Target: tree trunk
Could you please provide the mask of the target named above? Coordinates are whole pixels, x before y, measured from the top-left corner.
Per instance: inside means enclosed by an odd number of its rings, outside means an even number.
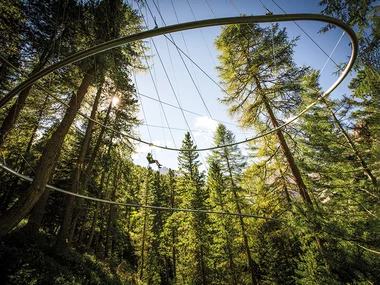
[[[176,232],[174,227],[171,227],[171,231],[172,247],[172,260],[173,268],[172,266],[173,274],[173,278],[175,281],[176,275],[176,249],[175,245],[176,241]],[[171,202],[171,208],[175,208],[175,187],[171,184],[172,187],[171,188],[170,198]]]
[[[111,234],[113,230],[115,211],[115,205],[111,204],[110,203],[109,210],[109,214],[107,224],[106,240],[105,251],[105,258],[109,257],[110,253],[110,249],[112,248],[112,242],[114,234]],[[110,200],[113,201],[115,200],[117,188],[117,184],[119,176],[119,165],[116,165],[115,170],[115,172],[113,184],[113,188],[110,196]]]
[[[86,130],[86,132],[81,144],[80,150],[77,159],[76,163],[71,179],[71,193],[78,193],[78,191],[84,165],[85,158],[88,148],[90,144],[92,132],[94,124],[93,120],[89,120]],[[70,247],[71,245],[72,238],[70,238],[70,224],[72,220],[75,196],[69,195],[66,199],[66,204],[65,211],[59,234],[57,240],[56,246],[61,250],[64,247]],[[100,99],[102,91],[103,84],[102,82],[97,91],[90,117],[91,119],[95,119],[96,114]],[[72,228],[76,228],[72,226]]]
[[[68,243],[67,245],[67,249],[71,245],[74,239],[75,232],[77,227],[77,223],[80,217],[82,212],[80,208],[82,204],[83,200],[81,199],[79,200],[77,200],[79,205],[77,205],[77,209],[76,213],[71,221],[71,225],[69,225],[69,233],[67,239]]]
[[[46,189],[45,192],[38,201],[31,211],[28,221],[28,223],[24,226],[23,231],[32,236],[38,233],[42,223],[45,212],[45,208],[48,200],[50,196],[50,189]],[[43,106],[40,111],[37,124],[33,130],[32,135],[28,143],[27,148],[25,152],[25,158],[30,151],[39,126],[39,124],[42,118],[43,113],[47,104],[49,96],[46,96]],[[20,173],[23,172],[26,162],[24,158],[20,167]],[[51,181],[52,174],[49,179],[49,184]],[[17,181],[20,178],[16,177]]]
[[[98,201],[97,200],[94,213],[91,226],[90,233],[87,242],[85,246],[85,251],[87,252],[90,248],[94,237],[96,225],[98,220],[99,213],[100,207],[100,202]]]
[[[32,134],[30,138],[26,149],[24,153],[24,156],[26,159],[29,154],[33,144],[33,142],[37,134],[38,129],[43,115],[47,105],[48,104],[49,96],[47,95],[42,106],[38,115],[38,118],[36,123],[33,129]],[[21,173],[24,171],[27,160],[23,159],[21,164],[19,172]],[[17,178],[18,180],[20,179],[18,178]]]
[[[202,279],[202,283],[203,285],[207,285],[208,284],[207,282],[205,268],[204,260],[203,247],[202,243],[200,243],[200,251],[201,267]]]
[[[43,152],[37,167],[35,176],[31,185],[28,191],[20,197],[20,198],[9,210],[0,217],[0,237],[3,236],[13,229],[27,215],[37,202],[45,190],[46,185],[49,179],[55,163],[58,158],[65,137],[76,115],[89,86],[93,80],[95,69],[91,68],[84,77],[76,95],[71,97],[69,105],[63,118],[59,126],[54,132],[48,142]]]
[[[104,223],[104,217],[103,219],[105,212],[105,205],[100,205],[100,215],[101,219],[100,220],[99,231],[97,234],[95,244],[95,252],[96,256],[99,256],[100,251],[101,247],[101,240],[103,235]]]
[[[145,247],[146,229],[147,223],[148,209],[145,208],[144,211],[143,231],[142,236],[141,255],[141,266],[140,275],[139,277],[141,281],[143,280],[143,276],[144,264],[145,260],[144,259],[145,255],[144,250],[145,252]],[[145,198],[144,205],[146,206],[148,202],[148,195],[149,191],[148,186],[148,177],[147,177],[145,182],[146,184],[145,194]]]
[[[26,149],[24,153],[24,158],[22,161],[18,171],[19,173],[23,173],[26,165],[26,160],[33,144],[33,142],[37,133],[38,128],[45,108],[47,104],[49,96],[46,96],[44,103],[39,113],[36,125],[33,129],[32,134],[30,138]],[[18,177],[14,177],[14,180],[8,192],[9,193],[4,193],[4,195],[0,200],[0,212],[2,213],[6,212],[7,209],[11,201],[13,196],[14,190],[17,186],[20,180],[20,178]]]
[[[224,225],[223,223],[223,229],[225,233],[225,237],[227,252],[228,259],[229,261],[230,273],[232,277],[231,284],[237,285],[238,283],[237,277],[236,274],[235,265],[233,259],[233,252],[231,247],[232,241],[231,237],[230,236],[230,231],[225,223]],[[221,211],[226,212],[225,203],[224,203],[222,194],[218,191],[217,192],[217,198],[219,199],[218,203],[220,204],[221,210]],[[228,215],[223,218],[228,222]],[[223,160],[226,160],[225,156]]]
[[[96,206],[93,217],[89,237],[86,244],[85,249],[85,251],[88,251],[91,246],[93,239],[97,222],[99,214],[100,206],[100,202],[96,201]],[[101,195],[100,190],[101,192],[104,186],[106,176],[106,172],[107,171],[103,170],[100,182],[100,189],[98,195],[97,193],[98,198],[101,198]],[[107,179],[107,189],[108,187],[109,176]],[[110,152],[110,148],[109,146],[109,150]]]
[[[103,132],[99,135],[98,140],[94,149],[86,170],[83,174],[82,177],[82,182],[80,182],[79,193],[80,194],[84,194],[84,192],[87,188],[88,183],[90,176],[91,170],[93,166],[96,156],[97,153],[100,147],[100,142],[102,141],[102,137],[104,133],[104,127],[102,128]],[[83,200],[79,199],[81,200],[77,200],[78,202],[77,206],[78,210],[75,214],[73,220],[72,218],[71,225],[69,238],[69,242],[73,241],[72,240],[77,221],[79,217],[82,213],[81,206]],[[107,155],[110,156],[111,147],[112,147],[113,136],[111,136],[110,142],[108,148]],[[108,174],[107,180],[107,184],[106,189],[108,189],[109,180],[109,176]],[[108,120],[106,117],[104,124],[106,124]],[[103,183],[102,181],[101,186],[102,188]]]
[[[81,195],[83,192],[87,187],[89,180],[92,168],[99,150],[100,146],[102,142],[104,133],[105,132],[105,128],[103,125],[102,127],[99,134],[94,148],[83,177],[83,181],[81,183],[81,187],[80,191]],[[111,101],[107,110],[107,111],[103,124],[104,125],[106,126],[108,122],[110,113],[112,106],[112,101]],[[112,144],[111,142],[110,145]]]
[[[233,254],[232,250],[231,245],[232,244],[231,239],[230,239],[228,234],[226,234],[226,241],[227,251],[229,263],[230,270],[232,277],[232,284],[237,285],[238,283],[235,270],[235,265],[233,259]],[[226,227],[224,226],[225,231],[227,231]]]
[[[83,173],[81,180],[79,183],[79,189],[78,187],[79,194],[84,194],[84,193],[87,188],[88,183],[91,175],[91,171],[93,166],[100,147],[105,130],[105,127],[102,127],[97,140],[96,144],[94,148],[86,169]],[[78,219],[82,212],[80,208],[80,206],[82,202],[82,200],[77,200],[79,204],[75,207],[79,209],[78,210],[74,216],[74,217],[71,222],[71,234],[69,235],[69,239],[71,242],[72,232],[76,227],[76,223]],[[111,102],[107,111],[107,113],[103,125],[107,125],[112,105],[112,102]],[[111,146],[113,137],[111,137],[110,148]]]
[[[282,150],[285,156],[292,173],[293,177],[295,181],[299,192],[302,199],[307,205],[312,206],[312,202],[309,195],[299,170],[295,162],[292,154],[288,146],[281,130],[278,130],[276,133]],[[277,120],[269,103],[267,98],[264,93],[258,79],[255,79],[255,81],[258,91],[262,98],[264,103],[265,108],[270,118],[272,124],[274,128],[277,128],[279,125]]]
[[[24,107],[26,102],[26,100],[32,87],[33,86],[30,86],[25,89],[21,91],[15,103],[13,104],[3,122],[0,128],[0,146],[2,146],[6,138],[10,131],[13,127],[15,122],[19,116],[20,112]]]
[[[225,238],[227,250],[227,253],[229,262],[230,272],[232,276],[232,284],[237,285],[238,283],[237,277],[236,275],[235,264],[233,260],[233,251],[231,247],[232,242],[229,231],[228,226],[227,228],[226,224],[223,224],[223,228],[225,233]],[[226,212],[223,201],[222,200],[220,196],[221,210],[224,212]],[[226,219],[229,217],[225,217]]]
[[[240,225],[246,250],[247,257],[251,275],[252,284],[258,284],[257,276],[256,275],[256,266],[252,258],[248,240],[245,227],[245,224],[242,216],[239,216]],[[224,148],[224,157],[227,163],[227,167],[228,169],[231,186],[233,193],[236,207],[239,214],[241,214],[241,208],[239,202],[239,198],[236,190],[236,186],[234,181],[230,164],[228,154]]]
[[[104,253],[105,258],[108,258],[110,255],[110,250],[112,247],[112,232],[113,228],[114,210],[114,205],[109,205],[109,213],[107,221],[106,239],[105,246],[105,255]]]
[[[323,102],[325,104],[339,129],[345,138],[353,152],[357,159],[360,163],[365,173],[371,181],[374,187],[378,186],[377,185],[377,181],[371,170],[369,169],[367,164],[366,162],[360,154],[355,144],[343,127],[336,116],[326,98],[325,99],[324,97]]]
[[[21,91],[18,97],[15,102],[10,109],[0,128],[0,147],[3,145],[4,141],[16,122],[22,109],[25,107],[26,101],[32,87],[31,85],[25,89]],[[54,43],[54,38],[56,34],[56,29],[50,39],[52,41],[53,45],[47,46],[40,55],[38,64],[35,67],[30,74],[30,76],[36,73],[42,69],[46,65],[49,60],[51,56]]]
[[[285,177],[283,172],[282,171],[282,170],[279,166],[279,170],[282,180],[283,184],[283,188],[287,201],[289,205],[291,204],[291,200],[287,185]],[[278,164],[277,158],[276,161]]]
[[[28,223],[24,226],[22,230],[28,235],[33,236],[37,235],[41,226],[42,223],[46,205],[48,200],[50,196],[50,189],[46,189],[36,204],[31,211],[28,221]]]

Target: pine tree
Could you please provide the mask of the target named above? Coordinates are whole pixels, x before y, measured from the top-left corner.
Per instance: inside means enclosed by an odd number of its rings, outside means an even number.
[[[29,76],[43,69],[51,60],[59,58],[72,52],[77,46],[74,35],[81,34],[80,28],[74,24],[77,22],[78,10],[80,7],[75,0],[70,0],[67,4],[60,1],[26,1],[23,6],[23,13],[29,18],[25,22],[24,30],[22,36],[24,37],[22,49],[22,55],[25,60],[24,66],[30,68]],[[25,105],[33,86],[30,86],[20,92],[16,100],[8,111],[0,127],[0,144],[1,146],[13,127],[18,118]],[[5,30],[6,34],[12,32],[12,30]],[[59,42],[59,48],[56,48],[58,44]],[[16,5],[12,8],[16,9]],[[65,9],[65,13],[61,12]]]
[[[367,264],[366,257],[355,255],[353,245],[350,241],[354,240],[369,244],[374,248],[378,248],[378,244],[372,238],[364,238],[364,232],[377,232],[375,222],[371,213],[377,209],[375,198],[371,192],[372,184],[365,174],[365,169],[359,156],[363,158],[354,142],[347,139],[349,133],[345,131],[346,125],[337,119],[346,116],[350,107],[345,100],[331,100],[326,108],[326,101],[317,105],[300,120],[298,128],[303,135],[298,141],[299,147],[304,155],[299,167],[309,174],[307,177],[308,183],[314,190],[316,202],[318,206],[318,215],[305,217],[305,211],[300,205],[294,210],[297,221],[293,221],[294,228],[301,245],[301,259],[298,263],[298,273],[301,277],[299,282],[320,282],[332,284],[348,283],[359,282],[361,274],[352,274],[348,272],[354,269],[358,272],[363,272],[363,268],[352,263]],[[306,105],[320,95],[316,82],[317,73],[313,72],[304,79],[305,88],[302,94]],[[312,242],[313,233],[317,233],[323,245],[323,251]],[[377,275],[372,270],[368,270],[369,280],[376,280],[373,276]],[[337,261],[336,256],[344,256],[345,263]],[[365,230],[360,226],[365,220],[367,225]]]
[[[285,29],[280,30],[278,25],[274,25],[270,28],[261,28],[256,24],[251,25],[230,25],[222,29],[222,33],[215,42],[216,48],[222,52],[219,58],[221,65],[218,69],[222,82],[226,86],[227,94],[222,101],[230,106],[230,113],[240,115],[240,121],[243,126],[257,126],[261,121],[265,125],[271,124],[274,129],[280,125],[279,117],[289,116],[299,106],[301,98],[297,92],[301,90],[300,81],[307,68],[298,68],[293,61],[292,56],[296,40],[288,40]],[[306,204],[313,205],[300,172],[296,164],[292,153],[286,141],[282,130],[278,130],[276,133],[280,146],[297,185],[298,192]]]
[[[237,145],[230,146],[226,146],[212,151],[212,156],[208,159],[214,164],[218,163],[222,174],[225,178],[227,182],[228,191],[233,192],[231,198],[234,202],[234,210],[238,213],[242,214],[242,201],[241,192],[243,190],[239,184],[243,170],[246,164]],[[251,251],[246,230],[247,226],[242,216],[239,217],[241,235],[242,236],[251,278],[252,284],[258,284],[258,278],[257,273],[258,269],[252,257]],[[214,144],[222,146],[225,145],[229,145],[235,143],[235,139],[233,133],[226,129],[225,125],[219,124],[216,130],[214,138]]]
[[[180,212],[173,214],[173,216],[178,228],[178,235],[176,247],[178,251],[176,268],[177,270],[176,275],[179,283],[186,283],[191,282],[195,284],[209,284],[208,276],[211,272],[210,264],[208,259],[210,247],[210,234],[208,230],[210,221],[205,213],[186,213]],[[207,195],[204,186],[204,173],[199,170],[201,164],[199,160],[199,155],[188,131],[183,141],[180,153],[178,158],[179,170],[179,176],[177,182],[177,192],[182,198],[178,206],[182,208],[203,209],[207,207],[206,201]]]
[[[0,94],[4,93],[10,89],[13,75],[15,77],[15,71],[13,67],[19,68],[21,57],[21,48],[23,45],[23,34],[25,26],[25,22],[26,18],[24,14],[24,8],[22,3],[17,0],[12,0],[10,1],[0,3],[0,54],[3,56],[0,59],[0,68],[1,72],[0,77]]]
[[[3,236],[15,227],[29,212],[37,202],[41,196],[45,191],[45,187],[49,179],[59,154],[59,150],[61,149],[64,139],[73,121],[81,103],[95,74],[95,69],[91,68],[84,77],[76,95],[71,97],[70,103],[65,115],[60,124],[52,135],[40,159],[37,169],[35,177],[28,191],[5,213],[1,217],[0,236]]]
[[[242,281],[241,274],[242,269],[246,266],[247,262],[241,262],[246,259],[240,260],[236,259],[240,254],[240,245],[236,241],[240,239],[240,235],[235,223],[235,217],[227,216],[218,216],[210,217],[213,222],[213,241],[212,248],[213,256],[212,256],[215,266],[214,280],[219,284],[238,284]],[[210,206],[216,211],[220,211],[224,212],[231,211],[235,212],[235,205],[230,206],[233,199],[229,186],[228,178],[223,175],[221,168],[218,162],[219,160],[211,158],[209,161],[209,170],[207,180],[207,190],[209,193]]]
[[[102,70],[102,74],[98,96],[103,92],[110,95],[114,98],[119,98],[119,102],[117,106],[112,106],[113,102],[111,98],[108,98],[109,104],[104,120],[103,125],[107,125],[110,119],[112,107],[115,111],[115,115],[117,119],[114,120],[112,128],[120,131],[124,130],[130,132],[132,127],[137,123],[135,116],[137,109],[136,105],[137,101],[131,96],[133,88],[128,77],[129,72],[132,68],[138,54],[139,42],[122,48],[109,51],[105,54],[102,64],[108,68]],[[95,10],[94,18],[96,22],[96,27],[95,32],[97,36],[97,40],[110,40],[139,30],[139,24],[140,20],[131,8],[120,1],[102,1],[93,7]],[[86,168],[84,166],[85,154],[88,151],[93,122],[90,121],[78,155],[77,168],[73,174],[71,191],[83,194],[87,187],[95,160],[98,155],[99,149],[103,142],[103,138],[106,128],[102,126]],[[74,230],[76,226],[76,222],[78,218],[79,212],[72,219],[74,197],[70,196],[67,201],[66,210],[62,224],[58,242],[63,245],[65,240],[69,240],[68,246],[70,246],[69,227]],[[106,26],[101,26],[105,20],[104,13],[107,15],[110,13],[109,9],[113,9],[113,17],[107,20]],[[116,140],[121,135],[114,133],[112,136]],[[96,108],[94,108],[92,113],[93,117],[95,116]],[[103,88],[104,81],[109,88]],[[77,169],[82,166],[83,170]]]

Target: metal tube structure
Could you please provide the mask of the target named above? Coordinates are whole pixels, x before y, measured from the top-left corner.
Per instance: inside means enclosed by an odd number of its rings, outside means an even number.
[[[343,72],[333,85],[318,98],[295,116],[276,128],[270,130],[257,136],[230,144],[198,149],[196,151],[206,151],[236,145],[252,141],[273,133],[292,123],[318,103],[321,100],[329,95],[346,77],[352,68],[356,59],[358,51],[358,41],[355,33],[350,26],[335,18],[317,14],[288,14],[284,15],[270,15],[248,16],[212,19],[183,23],[154,29],[128,36],[109,41],[74,54],[36,73],[10,91],[7,95],[0,99],[0,108],[2,107],[20,92],[45,76],[67,65],[108,50],[132,42],[170,33],[200,28],[224,25],[235,24],[265,23],[272,22],[307,21],[317,21],[332,24],[344,30],[350,38],[352,51],[350,59]],[[175,151],[194,151],[185,149],[171,148],[166,146],[156,145],[152,143],[122,132],[117,132],[126,137],[148,145],[163,149]],[[99,121],[93,120],[96,124],[101,124]],[[83,117],[90,119],[87,115]],[[108,128],[114,131],[112,128]]]

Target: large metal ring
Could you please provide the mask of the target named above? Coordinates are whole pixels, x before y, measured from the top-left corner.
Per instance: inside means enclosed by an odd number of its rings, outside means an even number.
[[[277,127],[259,135],[245,140],[229,144],[206,148],[198,149],[196,151],[206,151],[244,143],[252,141],[275,132],[283,128],[296,120],[315,105],[322,99],[330,94],[346,77],[353,66],[357,56],[358,48],[358,42],[354,31],[348,25],[337,19],[330,17],[317,14],[287,14],[285,15],[267,15],[238,17],[222,18],[205,20],[190,22],[154,29],[128,36],[112,40],[69,56],[63,60],[52,65],[36,73],[10,91],[7,95],[0,100],[0,108],[20,92],[30,86],[43,77],[67,65],[110,49],[121,46],[128,43],[174,32],[206,27],[234,24],[265,23],[272,22],[305,21],[315,21],[328,23],[342,28],[348,35],[351,41],[352,54],[349,62],[341,75],[331,87],[312,103],[294,117],[290,119],[283,124]],[[152,142],[145,141],[122,132],[122,135],[139,142],[159,148],[176,151],[195,151],[167,147],[153,144]]]

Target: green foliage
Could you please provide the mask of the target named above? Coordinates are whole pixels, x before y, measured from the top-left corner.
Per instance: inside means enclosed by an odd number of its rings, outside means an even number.
[[[13,244],[8,242],[2,242],[0,249],[1,279],[7,284],[102,284],[123,284],[118,276],[111,273],[110,266],[107,262],[100,262],[95,260],[94,257],[86,254],[83,255],[72,251],[61,254],[48,247],[42,247],[31,244],[29,240],[25,240],[24,244],[20,243]]]
[[[327,15],[340,19],[355,29],[359,42],[359,59],[356,66],[359,71],[363,65],[371,65],[377,70],[379,70],[379,39],[380,35],[379,10],[379,6],[377,0],[362,0],[350,1],[328,0],[323,0],[318,3],[323,9],[321,13]],[[336,27],[333,25],[328,25],[320,30],[326,32]]]
[[[21,55],[20,51],[22,44],[22,32],[25,22],[25,18],[22,3],[16,0],[2,2],[0,4],[0,53],[4,57],[0,59],[1,72],[0,77],[0,95],[5,91],[9,90],[12,85],[12,78],[15,74],[15,71],[11,65],[19,67],[21,63]],[[5,62],[6,59],[9,63]]]
[[[230,114],[238,114],[242,126],[256,126],[260,121],[264,121],[262,115],[265,104],[269,104],[275,113],[279,112],[287,116],[300,104],[300,97],[298,93],[300,89],[300,80],[307,68],[297,68],[292,58],[293,52],[297,39],[289,40],[285,29],[280,29],[278,23],[271,27],[263,28],[258,25],[232,25],[222,28],[222,32],[215,42],[216,48],[222,52],[219,58],[221,64],[217,69],[228,94],[222,101],[230,106]]]

